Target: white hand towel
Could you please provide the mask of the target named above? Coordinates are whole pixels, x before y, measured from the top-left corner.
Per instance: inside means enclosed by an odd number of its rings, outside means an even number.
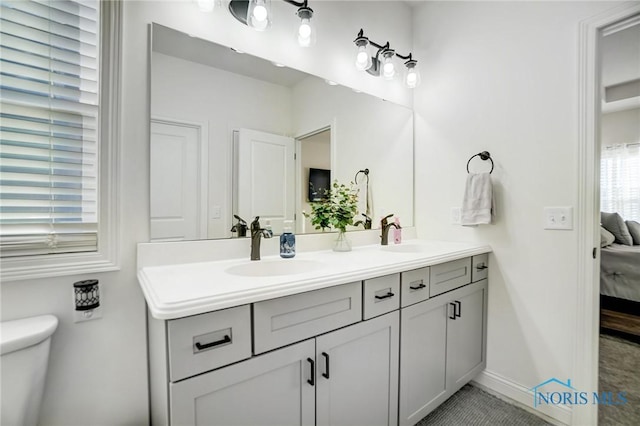
[[[491,178],[489,173],[481,173],[479,174],[469,173],[467,177],[464,196],[461,211],[461,225],[466,226],[485,224],[491,224],[495,218],[495,208]]]

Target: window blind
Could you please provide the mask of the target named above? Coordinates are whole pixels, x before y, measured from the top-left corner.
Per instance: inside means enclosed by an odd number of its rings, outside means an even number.
[[[608,146],[602,148],[601,163],[601,211],[618,213],[626,220],[640,221],[640,143]]]
[[[0,6],[0,230],[2,257],[97,250],[98,186],[99,38],[99,1],[55,1],[1,1]]]

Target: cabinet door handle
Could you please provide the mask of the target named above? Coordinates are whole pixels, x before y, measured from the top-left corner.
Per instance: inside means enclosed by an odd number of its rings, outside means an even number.
[[[418,284],[414,286],[410,285],[409,288],[412,290],[417,290],[421,289],[426,288],[426,285],[422,283],[424,282],[421,280],[415,283]]]
[[[204,344],[199,343],[201,342],[196,342],[195,345],[196,347],[199,351],[217,346],[227,343],[231,343],[231,339],[229,335],[225,335],[223,339],[216,341]]]
[[[448,304],[453,308],[453,312],[449,317],[449,319],[455,320],[457,318],[456,313],[456,304],[452,302]]]
[[[462,316],[461,315],[461,302],[459,301],[455,301],[455,303],[457,306],[457,310],[454,310],[454,315],[458,317]]]
[[[488,269],[488,266],[485,266],[484,263],[477,265],[476,268],[478,270],[483,270]]]
[[[308,383],[312,386],[316,385],[315,384],[315,361],[311,358],[307,358],[307,360],[310,364],[310,379],[307,380],[307,384]]]
[[[331,378],[330,377],[330,360],[329,356],[326,352],[322,352],[322,355],[325,359],[325,372],[321,375],[327,379]]]
[[[395,293],[389,292],[385,295],[381,296],[375,295],[375,298],[379,300],[380,300],[392,297],[395,295],[393,294]]]

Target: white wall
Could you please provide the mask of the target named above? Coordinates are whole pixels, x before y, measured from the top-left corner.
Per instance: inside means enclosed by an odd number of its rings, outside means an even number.
[[[198,13],[195,2],[172,2],[128,1],[123,4],[124,12],[123,75],[122,86],[120,175],[121,270],[117,272],[1,283],[2,320],[48,313],[58,316],[60,324],[52,342],[49,371],[41,415],[43,425],[139,425],[148,423],[145,306],[136,278],[136,245],[149,239],[149,102],[148,23],[155,22],[244,50],[382,96],[411,104],[411,93],[399,86],[377,79],[364,79],[354,70],[352,41],[361,26],[376,39],[392,38],[399,49],[408,49],[411,44],[410,10],[404,4],[347,2],[318,2],[316,8],[318,20],[318,43],[314,49],[301,53],[290,34],[292,26],[284,16],[281,24],[275,23],[270,33],[258,34],[240,25],[224,10],[217,9],[212,15]],[[103,319],[76,324],[72,322],[72,282],[88,278],[98,278],[102,287]],[[281,2],[274,2],[275,7],[293,18],[292,7]]]
[[[234,129],[244,128],[282,135],[289,135],[291,131],[291,89],[285,87],[158,53],[153,51],[152,63],[151,116],[202,123],[208,128],[209,163],[208,196],[208,238],[226,238],[231,236],[230,230],[233,216],[232,207],[232,133]],[[212,216],[213,206],[219,206],[223,214],[217,220]]]
[[[527,389],[551,377],[572,378],[577,291],[577,231],[544,231],[542,220],[543,206],[577,206],[578,103],[577,78],[578,22],[618,4],[593,2],[429,2],[418,8],[414,16],[414,50],[422,70],[422,84],[415,94],[416,130],[416,222],[420,237],[442,239],[487,242],[493,247],[490,273],[487,370],[497,382],[505,385],[510,397],[532,403]],[[461,204],[466,176],[465,164],[471,156],[483,150],[490,151],[496,164],[493,176],[497,201],[497,224],[468,229],[450,224],[450,208]],[[476,158],[471,165],[473,171],[485,170],[486,164]]]
[[[636,143],[640,142],[640,108],[633,109],[606,114],[602,114],[601,125],[601,142],[602,146],[621,144]]]

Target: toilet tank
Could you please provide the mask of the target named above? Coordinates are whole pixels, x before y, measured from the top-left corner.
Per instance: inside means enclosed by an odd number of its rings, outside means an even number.
[[[52,315],[41,316],[1,322],[0,327],[0,351],[1,409],[0,425],[15,425],[36,426],[45,383],[51,337],[58,325],[58,319]]]

